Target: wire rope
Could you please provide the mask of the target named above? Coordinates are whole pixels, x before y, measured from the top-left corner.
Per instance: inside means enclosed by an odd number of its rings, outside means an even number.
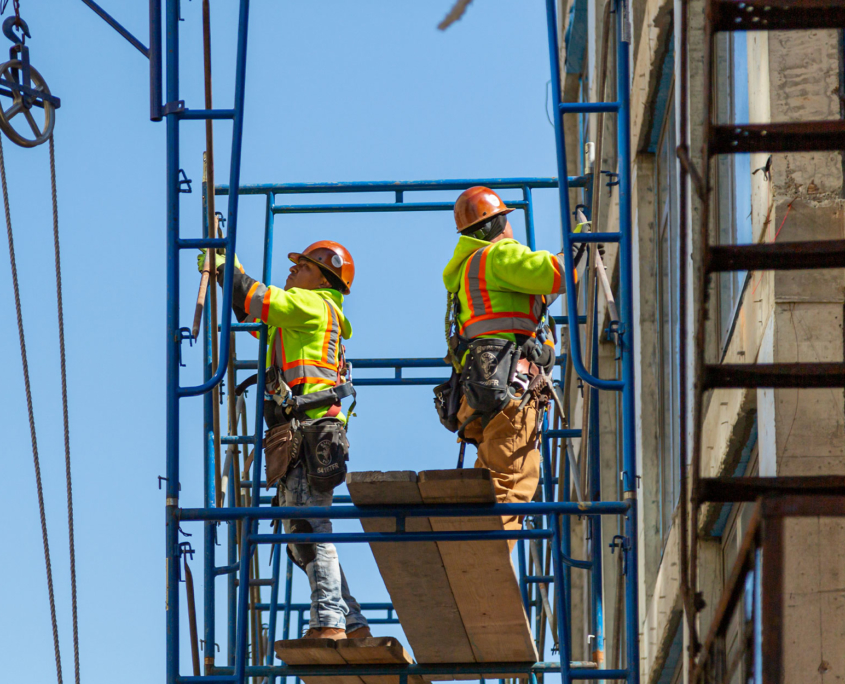
[[[47,579],[54,648],[58,683],[62,684],[62,672],[52,572],[45,509],[32,399],[21,306],[19,285],[14,247],[9,198],[2,141],[0,136],[0,184],[2,188],[6,225],[15,302],[27,407],[34,466]]]
[[[69,423],[65,341],[59,231],[54,140],[52,134],[49,139],[49,149],[55,261],[56,285],[60,354],[64,446],[69,538],[69,550],[72,608],[72,618],[75,683],[80,684],[80,674],[76,574],[74,528]]]

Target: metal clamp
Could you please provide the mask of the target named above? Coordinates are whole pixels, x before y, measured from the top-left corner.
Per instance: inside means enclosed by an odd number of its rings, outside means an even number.
[[[609,188],[620,185],[619,175],[618,173],[609,171],[601,171],[601,174],[608,176],[608,181],[605,185]]]
[[[186,327],[179,328],[179,359],[178,359],[180,367],[186,367],[182,360],[182,350],[181,343],[188,339],[189,343],[189,347],[192,347],[193,341],[193,335],[191,329]]]
[[[179,171],[179,181],[178,181],[180,193],[188,194],[192,194],[192,180],[188,178],[184,170],[180,168]]]
[[[612,554],[614,553],[616,548],[619,548],[623,554],[622,559],[622,574],[627,576],[627,561],[628,563],[627,553],[631,547],[630,541],[626,536],[620,535],[614,535],[609,545]]]
[[[622,355],[623,337],[626,331],[626,327],[625,324],[617,320],[611,320],[608,326],[605,330],[605,333],[608,339],[613,340],[616,346],[615,356],[615,360],[620,360]]]

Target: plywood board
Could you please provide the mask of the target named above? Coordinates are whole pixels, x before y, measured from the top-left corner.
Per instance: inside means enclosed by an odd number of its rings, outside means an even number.
[[[397,638],[390,637],[381,638],[349,639],[338,643],[338,651],[348,664],[412,664],[413,660],[405,650]],[[398,684],[399,680],[398,675],[390,675],[368,676],[364,675],[360,678],[367,684]],[[422,684],[423,680],[418,676],[410,676],[407,684]]]
[[[437,542],[438,547],[463,624],[477,662],[536,662],[537,654],[506,540],[495,541]],[[495,497],[489,472],[480,468],[449,471],[423,471],[418,476],[419,491],[424,503],[494,503]],[[433,531],[504,530],[500,516],[487,517],[431,518],[430,524]]]
[[[436,542],[413,542],[409,543],[372,543],[371,548],[397,614],[417,661],[423,663],[454,662],[473,662],[474,656],[457,607]],[[357,505],[422,504],[415,471],[399,471],[395,472],[358,472],[347,475],[347,484],[353,503]],[[385,532],[395,530],[395,521],[391,519],[371,518],[360,521],[366,532]],[[408,531],[432,531],[428,518],[408,518],[405,525]]]
[[[288,665],[345,665],[346,661],[337,650],[337,641],[330,639],[293,639],[276,641],[274,645],[276,656]],[[365,684],[360,677],[346,676],[321,677],[317,676],[302,678],[307,684]]]

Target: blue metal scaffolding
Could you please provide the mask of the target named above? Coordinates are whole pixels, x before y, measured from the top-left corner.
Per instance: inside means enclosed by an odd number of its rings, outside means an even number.
[[[405,684],[409,675],[477,674],[481,677],[521,671],[535,683],[537,674],[559,673],[564,684],[577,680],[622,680],[639,683],[638,628],[636,454],[634,419],[632,275],[629,101],[629,50],[626,0],[615,0],[617,101],[606,103],[561,103],[558,28],[555,0],[546,0],[548,35],[559,181],[552,178],[472,179],[414,182],[296,184],[240,186],[240,173],[249,10],[249,0],[239,0],[235,88],[232,109],[192,110],[179,99],[179,0],[165,0],[163,44],[161,0],[150,0],[150,45],[147,49],[93,2],[84,0],[150,60],[151,120],[166,122],[167,243],[166,534],[166,677],[168,684],[203,682],[244,682],[246,677],[315,676],[346,674],[375,675],[395,674]],[[205,382],[192,388],[180,385],[181,344],[187,338],[180,322],[180,250],[212,247],[235,251],[239,200],[242,195],[261,195],[266,203],[262,282],[271,283],[274,216],[288,213],[445,211],[453,209],[450,202],[405,202],[404,193],[463,189],[475,185],[522,191],[522,198],[508,204],[524,211],[527,245],[535,249],[532,190],[559,188],[567,312],[579,312],[571,246],[578,242],[619,243],[619,320],[615,330],[621,356],[621,378],[599,379],[596,352],[589,370],[584,366],[580,326],[586,316],[555,317],[568,327],[570,363],[595,397],[600,390],[621,392],[622,502],[601,501],[598,401],[592,401],[587,428],[593,436],[588,453],[591,487],[585,502],[569,501],[569,461],[562,456],[562,482],[557,480],[552,458],[551,440],[580,437],[581,430],[551,429],[545,418],[542,437],[542,501],[524,504],[356,507],[340,496],[331,508],[296,509],[272,506],[260,493],[262,465],[263,392],[256,392],[253,434],[224,436],[221,443],[253,446],[252,479],[240,484],[251,492],[250,507],[233,507],[236,472],[230,470],[228,506],[216,508],[211,392],[227,372],[231,333],[259,332],[257,361],[234,359],[234,372],[256,368],[259,388],[264,386],[267,333],[265,325],[232,323],[231,309],[234,260],[225,261],[219,367],[211,373],[211,330],[206,317],[204,336]],[[271,645],[264,665],[248,666],[250,586],[271,586],[270,601],[253,607],[269,612],[268,641],[274,642],[281,612],[283,637],[289,636],[291,616],[297,616],[299,629],[308,606],[292,603],[292,566],[288,560],[281,597],[281,550],[289,541],[345,543],[517,539],[521,592],[529,618],[540,615],[537,585],[552,586],[557,618],[558,661],[532,664],[489,663],[341,666],[274,666]],[[562,115],[608,112],[617,116],[619,232],[571,233],[569,191],[576,188],[590,189],[592,176],[568,177]],[[233,121],[229,183],[214,190],[228,196],[227,234],[224,238],[211,237],[206,223],[202,239],[180,237],[180,123],[225,118]],[[572,662],[571,569],[591,573],[591,622],[599,650],[604,649],[601,550],[601,516],[623,516],[624,533],[619,545],[624,556],[625,668],[595,670]],[[259,534],[258,522],[306,516],[335,519],[396,518],[398,530],[407,517],[492,515],[524,515],[533,524],[524,530],[492,532],[438,532],[295,534]],[[180,673],[179,524],[203,521],[205,676],[187,676]],[[204,397],[204,499],[202,508],[179,508],[180,401],[191,396]],[[447,368],[443,359],[351,359],[353,369],[393,368],[394,378],[355,378],[357,385],[434,385],[444,378],[402,376],[405,368]],[[394,202],[296,205],[278,203],[279,196],[311,194],[394,192]],[[215,663],[215,580],[222,575],[229,585],[226,665]],[[590,559],[572,560],[568,516],[588,516],[593,541]],[[525,544],[534,539],[549,541],[553,575],[528,574]],[[250,561],[261,544],[274,549],[271,579],[250,578]],[[227,563],[218,566],[216,544],[220,525],[227,525]],[[397,623],[391,604],[363,604],[365,609],[386,612],[372,623]],[[598,331],[595,325],[593,337],[585,342],[598,350]],[[537,630],[547,629],[537,618]]]

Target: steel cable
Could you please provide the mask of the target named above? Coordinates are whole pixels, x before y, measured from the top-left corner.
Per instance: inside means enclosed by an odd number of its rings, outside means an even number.
[[[58,321],[60,357],[65,461],[69,540],[69,550],[72,608],[72,619],[75,683],[80,684],[80,670],[78,636],[78,621],[75,552],[73,504],[72,487],[67,384],[63,305],[60,249],[54,141],[52,134],[49,139],[49,147],[53,224]]]
[[[2,142],[2,137],[0,137],[0,183],[2,189],[14,293],[26,397],[38,501],[45,560],[55,657],[58,683],[62,684],[62,672],[54,593],[47,527],[35,425],[23,322],[11,220],[9,199]]]

